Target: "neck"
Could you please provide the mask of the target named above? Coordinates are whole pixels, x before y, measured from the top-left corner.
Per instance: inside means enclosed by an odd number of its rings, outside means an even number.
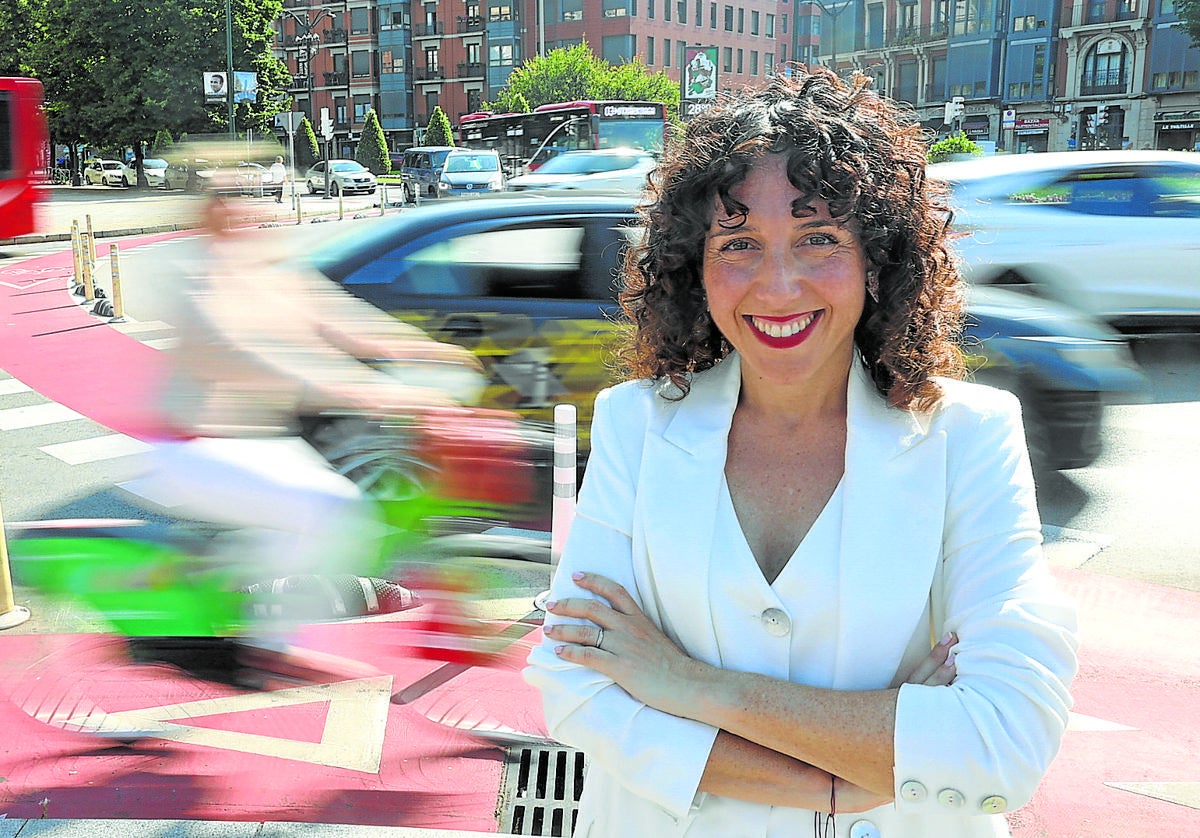
[[[851,367],[855,360],[853,354],[843,362],[826,368],[798,383],[781,383],[749,373],[744,366],[737,410],[751,415],[757,420],[782,428],[793,427],[820,421],[843,421],[847,412],[847,390]]]

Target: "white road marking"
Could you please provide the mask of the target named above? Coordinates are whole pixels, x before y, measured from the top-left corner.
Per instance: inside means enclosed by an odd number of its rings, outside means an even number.
[[[63,405],[53,402],[49,402],[44,404],[14,408],[0,409],[0,431],[16,430],[87,418]]]
[[[38,449],[70,465],[76,465],[112,459],[146,452],[152,449],[152,445],[122,434],[110,434],[103,436],[42,446]]]
[[[1044,541],[1044,553],[1049,564],[1055,567],[1077,569],[1098,554],[1113,541],[1113,536],[1106,534],[1044,524],[1042,528]]]
[[[60,723],[111,735],[123,729],[164,739],[375,774],[379,773],[394,677],[387,675],[355,680],[204,700],[112,713],[96,710]],[[181,720],[228,713],[284,707],[318,702],[329,702],[321,742],[317,743],[179,724]]]
[[[1138,730],[1139,729],[1096,717],[1070,712],[1068,730],[1079,732],[1110,732]]]
[[[1176,781],[1174,782],[1130,782],[1126,783],[1106,782],[1106,786],[1138,794],[1200,810],[1200,782],[1194,781]]]
[[[14,378],[9,379],[0,380],[0,395],[14,395],[20,393],[30,392],[31,388],[23,382]]]

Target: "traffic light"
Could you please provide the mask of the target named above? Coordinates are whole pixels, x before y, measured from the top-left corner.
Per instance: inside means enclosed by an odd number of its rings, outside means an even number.
[[[334,128],[332,119],[328,109],[323,107],[320,112],[320,132],[324,140],[328,141],[333,138]]]
[[[1087,123],[1089,132],[1095,133],[1098,125],[1098,113],[1089,113],[1087,116]]]
[[[951,126],[954,122],[962,117],[965,109],[964,101],[964,97],[956,96],[944,104],[944,123]]]
[[[1097,109],[1097,124],[1101,126],[1107,125],[1109,121],[1108,105],[1099,105]]]

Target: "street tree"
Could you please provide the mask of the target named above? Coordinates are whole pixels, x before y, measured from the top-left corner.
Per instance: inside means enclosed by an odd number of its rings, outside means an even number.
[[[321,155],[315,132],[311,123],[305,115],[301,120],[294,138],[296,163],[297,171],[305,171],[321,159]]]
[[[150,4],[136,0],[30,0],[34,37],[27,62],[46,87],[47,112],[53,136],[64,142],[84,141],[103,147],[133,147],[142,184],[141,164],[145,145],[161,128],[198,135],[229,132],[227,104],[205,104],[201,73],[227,68],[225,0],[159,0]],[[286,102],[287,69],[270,51],[275,36],[272,22],[279,16],[283,0],[232,0],[234,69],[258,73],[260,92],[257,101],[238,105],[241,127],[265,131]]]
[[[1200,47],[1200,0],[1176,0],[1175,9],[1180,19],[1182,28],[1191,38],[1192,47]]]
[[[452,130],[448,117],[439,106],[435,106],[434,110],[430,117],[428,126],[425,135],[424,144],[432,146],[450,146],[454,145]]]
[[[662,72],[651,72],[640,59],[616,67],[596,56],[586,41],[575,46],[552,50],[545,55],[531,58],[512,72],[506,86],[494,102],[487,104],[488,109],[498,112],[525,112],[544,104],[582,100],[598,100],[609,99],[662,102],[666,105],[668,117],[673,120],[677,117],[680,96],[678,84]]]
[[[27,62],[27,54],[33,25],[29,0],[7,0],[0,8],[0,76],[30,76],[30,68]]]
[[[377,175],[389,174],[390,169],[390,162],[384,133],[375,109],[371,108],[366,115],[355,157],[356,161]]]

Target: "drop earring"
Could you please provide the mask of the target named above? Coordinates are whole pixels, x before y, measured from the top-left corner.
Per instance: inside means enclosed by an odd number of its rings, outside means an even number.
[[[874,303],[878,304],[879,300],[879,288],[878,273],[875,271],[868,271],[866,277],[866,289],[868,294]]]

